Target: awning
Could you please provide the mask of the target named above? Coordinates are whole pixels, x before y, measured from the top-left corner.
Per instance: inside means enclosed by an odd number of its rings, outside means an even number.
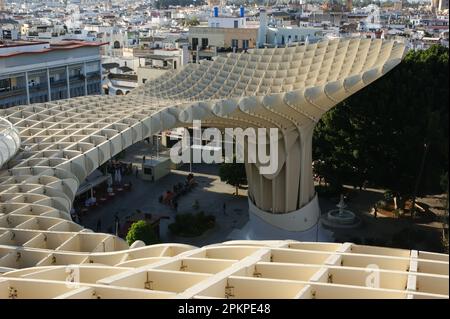
[[[78,196],[84,193],[85,193],[100,184],[108,180],[108,176],[101,175],[103,176],[99,176],[94,179],[90,181],[85,182],[81,184],[77,191],[76,196]]]

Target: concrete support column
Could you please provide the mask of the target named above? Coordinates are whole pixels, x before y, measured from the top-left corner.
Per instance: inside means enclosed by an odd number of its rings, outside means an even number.
[[[69,71],[69,67],[68,64],[65,68],[66,72],[66,76],[67,88],[67,95],[69,99],[71,97],[70,88],[70,84]]]
[[[314,126],[304,127],[295,132],[284,134],[278,142],[278,168],[274,174],[260,174],[260,165],[256,163],[245,163],[249,187],[249,195],[254,207],[250,212],[255,213],[261,218],[270,222],[273,218],[266,218],[270,215],[276,216],[285,215],[290,215],[290,218],[286,217],[286,225],[280,225],[277,227],[297,231],[301,231],[309,228],[316,224],[320,215],[319,207],[317,203],[312,204],[312,201],[317,201],[314,186],[312,170],[312,134]],[[289,224],[295,220],[295,224]]]
[[[25,72],[25,76],[26,88],[27,104],[30,104],[30,98],[29,83],[28,72]]]
[[[252,232],[257,236],[249,236],[253,239],[260,238],[268,239],[283,238],[294,238],[296,232],[304,232],[318,227],[318,223],[320,216],[320,209],[317,195],[316,194],[308,204],[297,210],[283,214],[275,214],[262,210],[256,206],[253,202],[249,201],[249,216]],[[313,236],[308,236],[311,241],[316,235],[315,233]]]
[[[100,79],[99,81],[100,85],[99,83],[100,91],[100,95],[104,95],[103,89],[102,86],[102,75],[103,77],[102,71],[102,67],[101,60],[98,61],[99,65],[99,71]]]
[[[84,95],[86,96],[88,94],[87,91],[87,77],[86,66],[86,62],[83,63],[83,67],[84,83]]]
[[[300,154],[300,171],[301,169],[299,192],[299,208],[309,203],[314,196],[315,192],[313,177],[312,164],[312,140],[314,125],[311,125],[301,129],[300,138]]]
[[[200,63],[200,59],[199,54],[200,53],[199,44],[197,45],[196,54],[196,63],[198,64]]]
[[[51,93],[50,76],[50,72],[48,67],[46,70],[47,75],[47,79],[48,93],[48,101],[52,101]]]

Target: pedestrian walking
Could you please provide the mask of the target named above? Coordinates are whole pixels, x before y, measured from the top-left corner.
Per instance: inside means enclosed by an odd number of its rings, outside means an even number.
[[[139,170],[137,166],[136,169],[135,174],[136,178],[138,178]]]

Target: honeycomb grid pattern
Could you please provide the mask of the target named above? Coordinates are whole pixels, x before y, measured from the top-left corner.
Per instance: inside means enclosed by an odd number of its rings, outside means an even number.
[[[0,173],[0,297],[118,297],[180,298],[251,297],[325,298],[340,295],[339,286],[351,297],[448,297],[448,256],[421,252],[394,250],[348,244],[313,244],[289,242],[263,242],[227,243],[201,248],[186,245],[170,244],[131,248],[120,238],[109,234],[95,233],[71,221],[69,213],[78,187],[83,180],[98,167],[129,146],[163,130],[184,126],[196,119],[217,127],[275,127],[280,129],[282,138],[301,144],[310,137],[314,125],[327,110],[394,68],[404,56],[405,45],[399,42],[363,39],[325,41],[305,46],[253,50],[249,53],[233,54],[200,64],[189,64],[180,71],[167,73],[122,97],[88,96],[16,107],[0,110],[0,116],[11,123],[21,140],[19,152],[4,165]],[[300,208],[309,202],[314,194],[311,177],[304,168],[287,166],[302,154],[280,150],[285,168],[275,177],[265,178],[248,169],[249,186],[256,205],[262,209],[274,207],[277,213],[285,213]],[[361,281],[366,267],[371,262],[380,267],[381,288],[364,287]],[[78,265],[82,278],[78,288],[68,287],[64,278],[68,265]],[[293,192],[287,192],[281,185],[292,185]],[[392,278],[397,284],[389,284],[385,278]],[[307,159],[301,165],[311,166]],[[43,286],[50,289],[34,289]]]
[[[41,266],[8,272],[0,278],[0,298],[151,298],[214,299],[218,298],[239,299],[291,298],[298,299],[357,298],[448,298],[448,255],[398,249],[366,246],[350,244],[298,242],[294,241],[232,241],[199,248],[178,244],[161,244],[107,254],[92,254],[79,263],[67,266]]]

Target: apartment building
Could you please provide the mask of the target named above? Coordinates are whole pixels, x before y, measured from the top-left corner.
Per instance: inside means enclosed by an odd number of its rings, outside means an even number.
[[[240,16],[219,16],[219,11],[215,6],[213,16],[208,18],[208,25],[192,27],[189,30],[189,41],[192,52],[193,60],[197,60],[196,56],[198,55],[200,59],[205,58],[210,58],[216,55],[218,51],[239,51],[256,47],[258,32],[258,25],[248,23],[243,10],[240,11]]]
[[[101,94],[101,63],[100,48],[102,44],[89,42],[75,41],[63,41],[59,43],[53,43],[38,41],[1,41],[0,46],[0,108],[5,108],[17,105],[44,102],[86,95]]]

